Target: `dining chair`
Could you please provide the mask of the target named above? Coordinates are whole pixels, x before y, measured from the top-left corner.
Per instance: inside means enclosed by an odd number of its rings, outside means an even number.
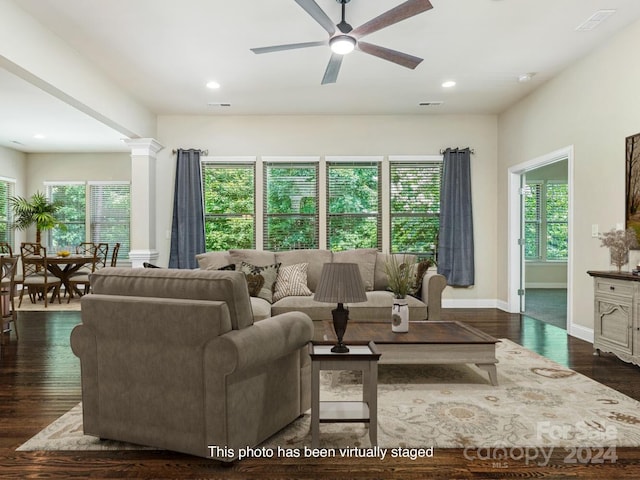
[[[0,242],[0,255],[8,255],[9,257],[13,257],[13,255],[12,248],[10,244],[6,242]]]
[[[95,267],[93,271],[99,270],[106,267],[107,263],[109,247],[109,243],[97,243],[96,246],[96,258]]]
[[[14,303],[15,289],[15,284],[14,280],[18,262],[18,257],[14,257],[3,254],[0,258],[0,295],[1,305],[0,342],[5,344],[5,333],[10,333],[10,325],[12,321],[16,334],[16,339],[18,339],[17,316]]]
[[[96,256],[97,245],[92,242],[82,242],[75,246],[75,250],[76,254],[81,255],[87,255]],[[73,276],[86,275],[90,274],[94,270],[95,266],[95,258],[94,263],[82,265],[78,270]]]
[[[116,243],[113,248],[110,267],[116,267],[117,265],[118,256],[120,245],[120,243]]]
[[[34,304],[36,293],[41,293],[44,299],[45,309],[48,305],[47,293],[53,289],[51,297],[52,302],[56,295],[60,304],[60,292],[61,280],[49,273],[47,266],[47,253],[46,248],[38,244],[30,243],[21,243],[21,255],[23,279],[23,287],[20,293],[19,304],[19,308],[21,306],[25,289],[28,289],[29,296]]]
[[[71,290],[70,294],[68,296],[67,302],[69,304],[74,292],[80,292],[79,287],[84,286],[84,294],[89,293],[90,285],[90,274],[95,271],[98,260],[98,249],[96,245],[91,249],[85,250],[84,255],[93,255],[93,262],[88,266],[84,266],[79,269],[77,273],[71,276],[68,281],[68,284]],[[78,249],[76,249],[77,253]]]

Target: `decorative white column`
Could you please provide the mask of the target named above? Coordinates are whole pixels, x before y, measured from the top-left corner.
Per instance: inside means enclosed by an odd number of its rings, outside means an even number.
[[[156,263],[160,253],[156,249],[156,193],[155,189],[156,181],[156,154],[165,147],[152,138],[125,139],[125,142],[131,149],[131,248],[129,255],[133,268],[142,267],[143,262]]]

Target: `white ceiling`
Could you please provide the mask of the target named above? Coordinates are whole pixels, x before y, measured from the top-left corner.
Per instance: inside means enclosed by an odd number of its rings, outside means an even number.
[[[365,37],[367,41],[424,58],[423,62],[413,71],[357,51],[345,58],[336,84],[320,85],[330,53],[326,46],[256,55],[249,48],[327,39],[327,32],[292,0],[20,0],[17,4],[87,58],[130,95],[156,114],[433,114],[444,113],[497,114],[520,99],[640,17],[640,0],[432,0],[433,9]],[[7,72],[0,71],[0,144],[24,151],[122,150],[121,135]],[[402,0],[351,0],[347,7],[347,20],[354,28],[402,2]],[[575,31],[576,27],[600,9],[613,9],[617,12],[593,31]],[[340,21],[340,5],[334,0],[315,0],[336,23]],[[536,73],[529,83],[518,83],[517,76],[529,72]],[[454,89],[443,89],[440,83],[451,78],[458,82]],[[208,90],[204,84],[212,79],[222,84],[219,90]],[[422,107],[417,104],[427,101],[444,101],[440,107]],[[210,102],[230,103],[232,107],[211,107]],[[35,143],[33,134],[43,133],[48,137]]]

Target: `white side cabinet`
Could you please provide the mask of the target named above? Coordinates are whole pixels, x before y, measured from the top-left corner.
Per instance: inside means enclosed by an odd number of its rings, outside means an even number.
[[[640,365],[640,277],[627,273],[588,271],[594,279],[594,347],[597,353],[601,351],[613,353],[624,361]]]

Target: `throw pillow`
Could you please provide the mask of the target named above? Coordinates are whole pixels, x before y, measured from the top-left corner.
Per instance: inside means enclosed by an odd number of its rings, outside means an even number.
[[[274,289],[273,300],[275,302],[287,296],[308,296],[312,294],[311,290],[307,287],[307,277],[308,263],[300,263],[280,268]]]
[[[259,294],[263,286],[265,281],[263,276],[261,275],[246,274],[246,278],[249,292],[251,297],[257,297]]]
[[[273,302],[273,290],[281,263],[277,263],[272,265],[258,266],[247,263],[242,261],[240,271],[244,273],[247,278],[247,282],[251,281],[255,286],[257,281],[259,284],[260,280],[249,278],[249,275],[262,277],[263,282],[259,290],[253,296],[262,298],[271,303]]]

